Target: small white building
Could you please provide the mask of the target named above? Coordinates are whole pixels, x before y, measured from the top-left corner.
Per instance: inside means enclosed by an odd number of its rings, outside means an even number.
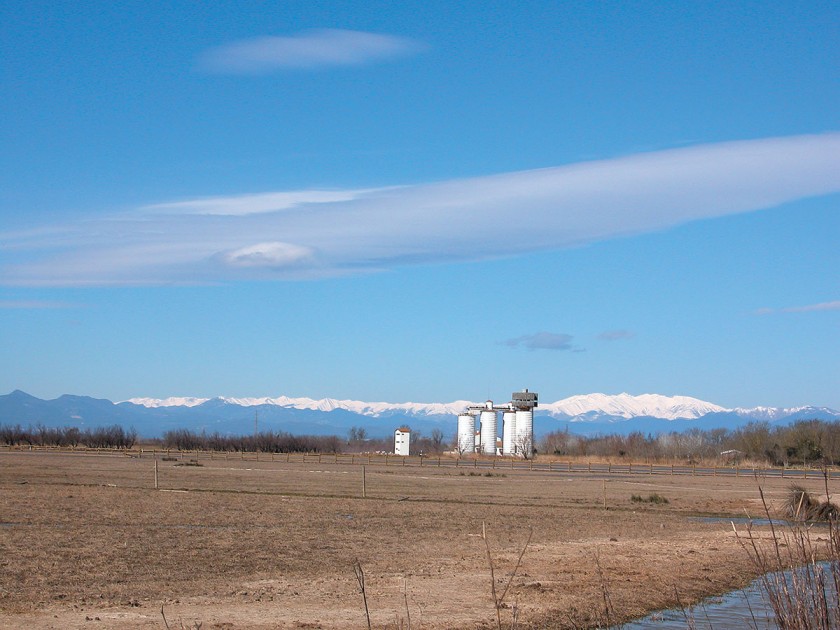
[[[395,439],[394,454],[402,456],[409,456],[410,452],[410,429],[406,427],[400,427],[395,432]]]

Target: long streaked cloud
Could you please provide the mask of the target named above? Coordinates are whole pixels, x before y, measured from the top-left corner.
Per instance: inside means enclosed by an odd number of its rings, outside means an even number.
[[[287,210],[309,204],[314,204],[350,201],[374,190],[375,189],[361,189],[359,190],[309,190],[265,193],[224,197],[214,197],[154,204],[142,207],[141,210],[156,214],[236,215],[242,215]]]
[[[503,344],[513,348],[521,347],[530,350],[537,350],[542,349],[560,351],[571,351],[576,349],[572,344],[573,336],[563,333],[554,333],[542,331],[537,333],[522,336],[506,340]]]
[[[424,45],[417,40],[391,35],[339,29],[315,29],[287,36],[263,36],[231,42],[208,50],[201,54],[198,60],[198,68],[204,71],[225,74],[265,74],[284,69],[311,69],[328,67],[361,65],[410,54],[423,50]]]
[[[670,228],[684,223],[762,209],[813,196],[840,192],[840,133],[824,134],[704,145],[563,166],[409,186],[341,191],[310,190],[182,200],[62,225],[37,226],[27,231],[0,233],[0,283],[21,286],[67,286],[193,283],[263,279],[307,279],[384,270],[410,264],[479,260],[566,247]]]
[[[827,302],[780,308],[776,309],[772,308],[760,308],[753,312],[757,315],[767,315],[777,313],[803,313],[810,312],[831,311],[840,310],[840,300]]]

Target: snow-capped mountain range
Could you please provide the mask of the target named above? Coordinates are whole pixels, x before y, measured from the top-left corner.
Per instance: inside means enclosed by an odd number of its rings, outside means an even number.
[[[649,417],[668,420],[695,419],[714,413],[734,413],[745,418],[767,420],[774,420],[810,410],[820,410],[840,417],[840,413],[826,408],[806,407],[784,408],[759,407],[730,409],[694,398],[685,396],[668,396],[653,394],[632,395],[627,393],[612,395],[596,393],[587,395],[577,395],[551,403],[540,403],[536,414],[579,421],[593,420],[604,417],[630,419],[637,417]],[[270,406],[327,412],[342,410],[369,417],[380,417],[384,415],[402,414],[417,416],[457,415],[468,407],[483,404],[473,401],[459,400],[448,403],[403,403],[367,402],[351,400],[280,397],[242,398],[219,397],[215,398],[172,397],[164,399],[142,398],[131,398],[123,402],[150,408],[181,407],[193,407],[212,401],[243,407]]]
[[[267,405],[305,410],[329,412],[339,409],[371,417],[379,417],[384,414],[396,412],[421,416],[458,414],[468,406],[476,404],[469,401],[456,401],[449,403],[403,403],[369,402],[350,400],[300,398],[291,398],[284,395],[274,398],[269,397],[251,398],[239,398],[219,397],[214,399],[206,398],[172,397],[164,399],[140,398],[129,399],[125,402],[150,408],[171,407],[193,407],[214,400],[227,404],[250,407]]]
[[[285,396],[253,398],[212,398],[176,397],[163,399],[134,398],[116,403],[106,400],[81,396],[65,395],[52,400],[42,400],[20,391],[0,397],[0,425],[97,426],[108,424],[132,425],[142,436],[153,437],[172,429],[241,434],[252,433],[256,421],[261,430],[283,431],[296,434],[345,435],[351,427],[365,428],[370,436],[386,436],[402,423],[425,433],[438,427],[447,434],[454,433],[457,414],[482,402],[460,400],[447,403],[393,403],[350,400],[299,398]],[[724,428],[732,429],[754,420],[783,424],[803,419],[840,420],[840,411],[823,407],[769,408],[727,408],[691,397],[650,394],[636,395],[625,393],[614,395],[596,394],[574,396],[551,403],[540,403],[535,412],[535,432],[539,435],[566,428],[577,433],[627,433],[638,431],[649,433],[681,431],[694,427],[703,429]],[[496,400],[497,405],[504,405],[507,400]]]

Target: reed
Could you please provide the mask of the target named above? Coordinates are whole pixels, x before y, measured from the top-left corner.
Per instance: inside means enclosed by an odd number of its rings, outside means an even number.
[[[762,504],[770,525],[772,535],[769,544],[754,531],[751,525],[746,527],[746,532],[740,532],[733,526],[737,539],[761,575],[761,587],[774,614],[776,623],[781,630],[829,630],[840,628],[840,528],[834,515],[827,519],[827,529],[817,529],[802,518],[804,514],[815,514],[821,504],[800,488],[793,488],[786,503],[786,511],[793,507],[794,520],[789,525],[781,525],[773,519],[762,489],[759,488]]]

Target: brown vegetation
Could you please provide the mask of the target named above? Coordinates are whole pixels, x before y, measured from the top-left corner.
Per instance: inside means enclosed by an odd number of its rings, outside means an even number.
[[[808,490],[800,486],[794,486],[790,490],[784,510],[798,520],[789,525],[773,523],[773,515],[760,489],[764,511],[771,524],[771,538],[769,542],[749,526],[745,532],[736,532],[739,542],[761,576],[762,589],[772,609],[778,627],[787,630],[832,630],[840,627],[840,532],[836,518],[836,507],[827,500],[822,503],[811,497]],[[825,506],[833,506],[828,515],[828,529],[819,531],[802,524],[801,520],[806,513],[814,518],[828,511]]]
[[[772,426],[766,422],[752,422],[736,430],[716,429],[706,431],[695,428],[686,431],[646,435],[638,432],[627,435],[602,435],[591,437],[577,435],[566,430],[553,432],[545,436],[539,444],[539,452],[543,454],[566,456],[626,458],[635,461],[722,461],[734,464],[748,462],[773,466],[804,465],[840,465],[840,423],[815,420],[802,420],[786,426]]]
[[[722,525],[691,520],[697,514],[760,515],[755,479],[743,477],[602,476],[512,469],[503,476],[469,476],[453,468],[366,466],[366,499],[362,499],[362,466],[276,461],[189,455],[204,465],[192,468],[158,460],[160,491],[154,491],[154,461],[147,456],[0,451],[0,564],[0,628],[87,628],[97,616],[103,628],[161,627],[160,607],[165,604],[167,617],[205,628],[361,628],[367,623],[352,566],[364,566],[366,598],[373,628],[399,628],[401,618],[422,629],[497,627],[497,611],[509,620],[515,611],[519,628],[581,628],[604,622],[604,581],[616,622],[654,610],[686,602],[746,584],[759,571]],[[763,480],[770,502],[783,505],[789,481]],[[488,544],[492,552],[496,598],[488,590]],[[668,497],[669,503],[632,503],[631,495]],[[821,494],[820,479],[802,482],[811,494]],[[531,528],[534,535],[520,559],[524,543]]]

